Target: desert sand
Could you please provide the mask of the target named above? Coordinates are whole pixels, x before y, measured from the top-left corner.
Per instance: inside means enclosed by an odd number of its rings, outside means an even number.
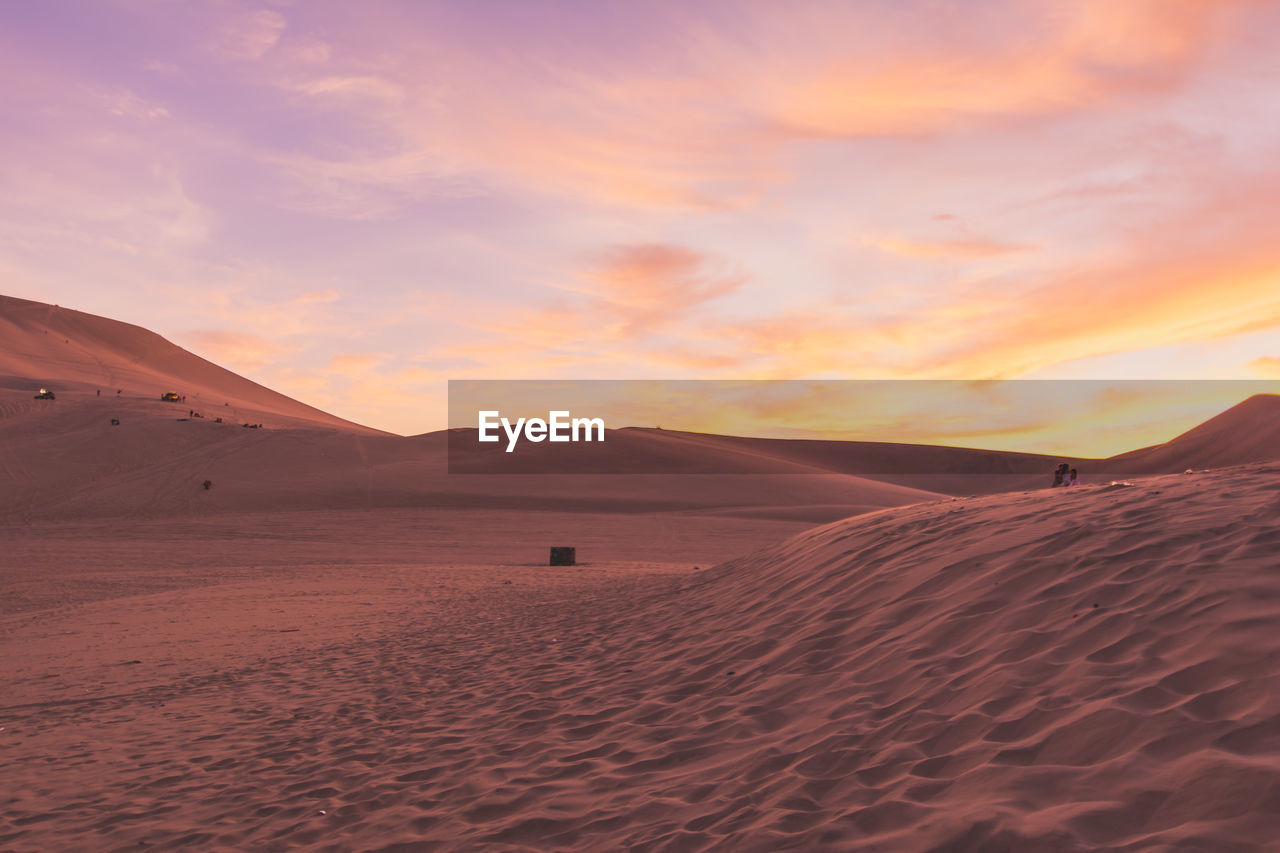
[[[33,302],[0,301],[0,792],[0,850],[293,850],[1269,850],[1280,835],[1280,486],[1274,398],[1253,398],[1189,434],[1116,463],[1152,475],[1061,490],[1034,488],[1013,459],[990,458],[1003,492],[961,496],[944,477],[898,484],[856,475],[859,463],[895,449],[642,433],[664,455],[717,453],[735,476],[445,476],[445,435],[397,437],[345,422],[238,377],[138,328]],[[576,544],[581,566],[545,567],[547,545]],[[57,401],[32,401],[31,386],[57,387]],[[161,403],[158,392],[173,389],[190,402]],[[196,400],[207,417],[181,421]]]

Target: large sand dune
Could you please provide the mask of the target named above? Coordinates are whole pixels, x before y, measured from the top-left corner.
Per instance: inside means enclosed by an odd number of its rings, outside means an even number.
[[[0,846],[20,850],[90,850],[188,846],[242,849],[454,849],[1265,850],[1280,836],[1279,543],[1280,469],[1273,465],[1146,479],[1135,485],[1010,494],[891,509],[821,527],[710,570],[630,563],[593,570],[466,565],[269,569],[228,554],[240,567],[200,586],[140,593],[6,617],[6,663],[19,690],[0,711],[6,776]],[[48,565],[46,575],[55,584],[67,566]],[[85,645],[85,634],[114,641]]]
[[[379,432],[336,417],[285,396],[205,360],[140,327],[44,303],[0,296],[0,390],[29,391],[33,385],[48,386],[58,392],[80,392],[114,397],[118,389],[130,398],[153,400],[167,390],[187,395],[187,406],[205,410],[212,418],[230,407],[230,414],[242,423],[271,419],[278,425],[319,425],[368,433]],[[24,398],[13,394],[4,400],[5,412],[31,410],[30,393]],[[127,404],[119,413],[130,413],[134,409]]]
[[[1131,473],[1166,473],[1192,468],[1222,467],[1256,462],[1280,460],[1280,394],[1257,394],[1186,432],[1162,444],[1118,455],[1105,461],[1109,469]]]

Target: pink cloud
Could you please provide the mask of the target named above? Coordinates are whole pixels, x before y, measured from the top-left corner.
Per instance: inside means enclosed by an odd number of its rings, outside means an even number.
[[[236,13],[216,28],[211,46],[212,50],[221,57],[237,61],[252,61],[259,60],[276,45],[287,25],[285,17],[275,10],[261,9]]]

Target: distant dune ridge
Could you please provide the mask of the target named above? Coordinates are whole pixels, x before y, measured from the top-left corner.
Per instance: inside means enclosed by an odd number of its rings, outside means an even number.
[[[687,510],[742,511],[794,520],[827,521],[857,512],[937,497],[929,490],[836,475],[808,465],[765,465],[765,472],[811,475],[801,477],[732,479],[691,475],[675,490],[669,478],[636,476],[599,478],[509,476],[446,478],[446,431],[406,438],[356,425],[297,402],[210,363],[139,327],[35,302],[0,297],[0,465],[6,477],[0,484],[0,514],[33,519],[306,509],[486,506],[536,509],[638,511]],[[726,470],[748,470],[748,455],[726,450]],[[55,404],[32,400],[32,389],[48,385],[60,394]],[[690,460],[705,456],[704,449],[677,444],[674,452]],[[173,389],[188,396],[185,404],[160,402],[159,393]],[[206,494],[197,494],[193,485],[209,478],[217,486]],[[264,423],[265,432],[236,428],[239,423]],[[178,423],[193,407],[204,419]]]
[[[715,511],[792,520],[826,521],[873,509],[953,495],[1032,489],[1046,484],[1058,457],[999,451],[861,442],[760,439],[649,429],[614,429],[602,445],[528,445],[515,465],[501,450],[464,455],[460,470],[493,475],[446,478],[451,430],[404,438],[363,427],[314,409],[212,364],[139,327],[36,302],[0,296],[0,462],[8,473],[0,489],[0,512],[27,518],[227,511],[447,505],[492,501],[513,508]],[[1227,465],[1280,458],[1280,396],[1257,396],[1167,444],[1088,464],[1086,478]],[[601,470],[632,472],[626,476],[559,477],[565,453],[599,461]],[[31,399],[31,389],[49,385],[62,393],[55,407]],[[219,488],[207,495],[192,495],[191,481],[216,480]],[[161,403],[162,390],[176,390],[188,396],[185,404]],[[229,428],[237,423],[262,423],[271,428],[260,434]],[[704,471],[673,481],[654,472]],[[203,420],[177,423],[192,408],[204,415]],[[758,475],[723,478],[717,472]],[[589,460],[573,470],[593,470]]]
[[[1040,488],[971,497],[940,473],[923,489],[856,476],[857,467],[903,451],[894,445],[761,440],[622,429],[618,445],[676,460],[711,454],[737,476],[445,476],[446,433],[396,437],[334,418],[227,372],[135,327],[20,300],[0,300],[0,710],[0,849],[527,850],[825,850],[910,851],[1275,850],[1280,818],[1280,397],[1257,396],[1164,444],[1100,462],[1099,481],[1065,491]],[[981,456],[1003,487],[1042,487],[1050,473],[1023,454]],[[579,545],[583,567],[546,568],[546,545]],[[1181,472],[1110,483],[1103,463],[1138,472]],[[30,398],[32,384],[64,389],[52,406]],[[197,395],[207,418],[179,423]],[[159,402],[170,386],[189,396],[186,405]],[[957,457],[940,447],[924,458],[944,467]]]

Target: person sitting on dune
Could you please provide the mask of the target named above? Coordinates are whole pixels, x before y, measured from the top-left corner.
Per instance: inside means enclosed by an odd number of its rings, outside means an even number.
[[[1064,462],[1059,464],[1055,470],[1054,479],[1052,485],[1054,488],[1066,485],[1066,478],[1068,474],[1069,464]]]
[[[1069,480],[1067,485],[1071,486],[1075,486],[1079,484],[1078,479],[1078,474],[1077,469],[1071,467],[1070,472]]]

